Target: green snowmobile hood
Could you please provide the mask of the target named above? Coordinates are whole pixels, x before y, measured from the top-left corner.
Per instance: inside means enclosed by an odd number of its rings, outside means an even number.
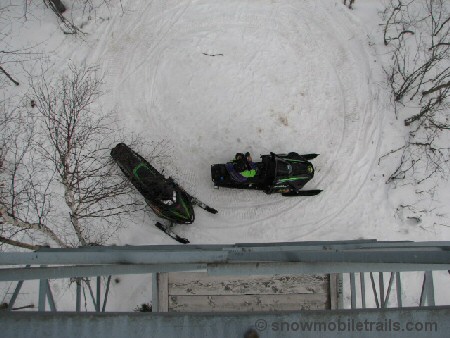
[[[192,217],[191,213],[189,209],[190,209],[188,205],[184,199],[181,195],[179,201],[181,202],[179,208],[172,208],[168,210],[168,212],[176,216],[186,220],[190,220]]]

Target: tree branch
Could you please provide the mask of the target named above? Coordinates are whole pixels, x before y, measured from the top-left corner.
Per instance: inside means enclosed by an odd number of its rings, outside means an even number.
[[[68,247],[51,229],[46,226],[42,224],[35,223],[31,223],[23,221],[16,217],[10,214],[6,208],[6,207],[0,204],[0,215],[5,223],[9,224],[16,227],[28,230],[34,230],[44,234],[50,237],[54,241],[61,247]]]
[[[39,246],[17,241],[0,236],[0,242],[3,243],[8,244],[12,246],[19,247],[27,249],[34,251],[38,250],[41,247]]]
[[[19,82],[18,82],[12,78],[12,77],[1,65],[0,67],[0,71],[9,79],[17,86],[19,86]]]
[[[450,81],[448,81],[448,82],[435,87],[428,90],[422,92],[422,95],[425,96],[440,90],[446,88],[450,88]]]

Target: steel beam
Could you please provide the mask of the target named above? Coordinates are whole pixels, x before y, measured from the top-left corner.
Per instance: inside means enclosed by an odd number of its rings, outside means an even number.
[[[56,306],[53,295],[52,291],[50,287],[49,281],[47,279],[47,288],[46,293],[49,304],[50,309],[52,312],[56,312]]]
[[[351,308],[354,309],[356,308],[356,288],[355,277],[355,273],[350,273],[350,280],[351,298]]]
[[[76,279],[75,277],[76,285],[76,312],[80,312],[81,308],[81,278],[77,277]]]
[[[363,309],[366,308],[366,296],[365,285],[365,281],[364,272],[360,272],[360,281],[361,299],[362,307]]]
[[[77,277],[75,276],[92,277],[109,275],[132,274],[143,274],[157,272],[196,271],[201,270],[206,270],[207,264],[168,264],[166,265],[104,265],[82,266],[45,267],[15,268],[10,268],[0,269],[0,281],[34,280],[45,278],[52,279]]]
[[[47,282],[49,281],[45,279],[41,279],[39,283],[39,290],[38,307],[38,311],[41,312],[45,312],[46,308],[46,297],[48,285]]]
[[[361,263],[406,263],[439,264],[450,264],[450,251],[433,248],[419,249],[417,248],[385,249],[380,248],[375,250],[365,249],[344,251],[329,251],[325,250],[319,251],[297,251],[279,252],[275,251],[269,252],[230,252],[228,257],[227,262],[317,262],[332,262]]]
[[[356,263],[337,263],[320,262],[316,263],[245,263],[223,264],[177,264],[155,265],[104,265],[82,266],[44,267],[12,268],[0,269],[0,281],[34,280],[39,279],[69,278],[78,276],[91,277],[108,275],[129,274],[143,274],[157,272],[196,271],[207,269],[209,274],[216,275],[243,275],[254,274],[258,275],[271,274],[312,273],[335,273],[358,272],[384,271],[386,272],[442,270],[450,270],[450,265],[436,264],[406,264],[374,263],[370,264]]]
[[[425,281],[425,287],[426,301],[427,299],[426,304],[428,306],[435,306],[434,286],[433,276],[432,271],[425,271],[426,280]]]
[[[11,311],[15,304],[15,302],[23,285],[24,280],[20,280],[17,284],[17,285],[13,294],[10,300],[8,307],[8,311]]]
[[[398,308],[402,308],[402,291],[401,280],[401,276],[400,272],[396,272],[396,278],[395,276],[396,282],[396,286],[397,302],[397,306]]]
[[[97,276],[96,283],[96,299],[95,308],[96,312],[100,312],[101,294],[101,277],[99,276]]]
[[[253,275],[288,274],[298,274],[303,273],[307,274],[316,273],[337,273],[366,272],[381,271],[388,272],[405,271],[446,270],[450,269],[450,264],[405,264],[383,263],[339,263],[327,262],[305,263],[288,262],[272,263],[255,263],[212,264],[207,265],[208,274],[213,275]]]
[[[379,289],[380,307],[383,308],[384,308],[385,298],[385,294],[384,277],[383,272],[379,272]]]
[[[158,276],[158,272],[153,272],[152,275],[152,312],[158,312],[159,306],[159,291]]]
[[[0,265],[22,265],[91,264],[162,264],[185,263],[206,263],[241,262],[322,262],[399,263],[450,264],[450,246],[445,242],[395,243],[371,243],[325,244],[319,245],[301,245],[297,243],[281,246],[256,244],[249,246],[195,246],[190,250],[182,246],[164,247],[159,246],[151,247],[96,247],[73,249],[46,249],[31,253],[0,253]]]
[[[221,250],[217,251],[197,251],[193,252],[163,251],[117,251],[87,252],[82,250],[78,251],[63,251],[59,250],[54,252],[50,251],[27,253],[18,252],[14,253],[0,253],[0,265],[63,265],[72,264],[83,265],[106,264],[162,264],[203,263],[226,262],[228,253]]]
[[[383,302],[383,307],[386,308],[389,306],[390,295],[392,290],[393,282],[395,278],[395,275],[393,271],[392,273],[391,271],[389,280],[386,294],[385,298]]]

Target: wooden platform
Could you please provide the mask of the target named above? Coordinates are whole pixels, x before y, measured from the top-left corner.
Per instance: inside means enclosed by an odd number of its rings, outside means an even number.
[[[313,310],[336,309],[338,294],[337,280],[336,275],[296,275],[254,276],[208,276],[206,272],[179,272],[175,273],[159,273],[157,278],[158,284],[158,312],[223,312],[234,311],[249,312],[256,311]]]

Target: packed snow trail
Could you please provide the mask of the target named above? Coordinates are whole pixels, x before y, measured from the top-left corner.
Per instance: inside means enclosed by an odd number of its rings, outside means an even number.
[[[351,13],[337,1],[228,1],[156,1],[135,3],[136,11],[131,10],[111,21],[93,58],[108,74],[107,83],[111,85],[111,105],[128,124],[128,129],[139,131],[150,140],[167,140],[173,150],[171,167],[165,169],[187,190],[220,211],[218,215],[209,215],[198,209],[195,224],[178,229],[193,242],[220,242],[296,240],[330,235],[338,217],[349,218],[348,209],[360,196],[362,187],[367,184],[378,154],[381,122],[377,88],[371,69],[372,57],[365,32]],[[316,152],[322,155],[314,161],[316,176],[304,189],[325,189],[324,193],[312,198],[289,198],[257,192],[224,189],[214,190],[210,177],[210,164],[227,162],[237,152],[250,151],[255,160],[262,154],[271,152],[280,153],[293,151],[301,153]]]

